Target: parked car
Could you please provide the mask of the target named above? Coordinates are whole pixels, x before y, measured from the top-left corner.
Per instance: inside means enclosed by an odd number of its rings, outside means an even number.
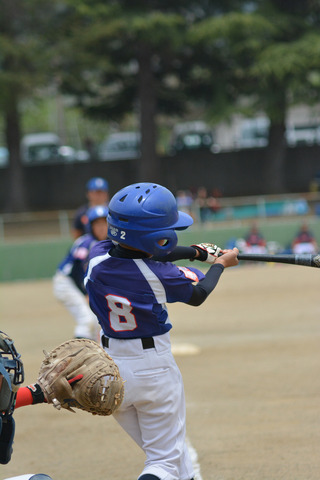
[[[182,151],[191,150],[206,149],[216,153],[220,151],[220,147],[215,141],[212,129],[203,121],[195,121],[191,122],[186,122],[178,124],[174,127],[169,144],[168,152],[171,156]]]
[[[24,135],[21,141],[21,154],[22,162],[26,164],[40,164],[55,161],[59,161],[59,148],[61,144],[59,136],[54,133],[48,132],[44,132],[42,133],[37,133]]]
[[[60,137],[54,133],[50,132],[43,132],[39,133],[28,134],[23,137],[21,143],[21,154],[22,162],[26,164],[41,164],[64,163],[69,163],[87,161],[91,159],[88,151],[84,150],[78,150],[68,145],[62,145]]]
[[[0,167],[6,167],[9,163],[9,153],[7,148],[5,147],[0,147]]]
[[[98,159],[101,161],[124,160],[138,158],[140,155],[140,142],[141,140],[140,133],[136,132],[116,132],[118,133],[113,133],[108,136],[105,141],[100,144],[98,148]]]
[[[297,145],[315,145],[320,144],[320,125],[297,125],[293,126],[289,125],[286,130],[286,139],[288,146],[293,147]]]
[[[266,147],[268,144],[268,138],[270,122],[268,118],[262,117],[244,119],[241,123],[240,131],[234,142],[234,146],[239,149],[246,148],[253,148]]]
[[[268,139],[270,123],[269,119],[265,117],[259,117],[255,118],[242,120],[240,132],[235,141],[235,147],[240,149],[243,148],[251,148],[264,147],[268,145]],[[289,125],[286,126],[285,137],[288,146],[293,147],[300,145],[320,145],[320,125]]]

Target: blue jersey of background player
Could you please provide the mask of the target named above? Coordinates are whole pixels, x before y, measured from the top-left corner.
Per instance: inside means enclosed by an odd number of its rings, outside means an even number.
[[[176,230],[188,228],[193,221],[189,215],[178,211],[176,201],[172,193],[160,184],[141,183],[128,186],[116,193],[109,203],[108,236],[117,244],[113,245],[108,242],[100,242],[91,251],[85,283],[89,296],[90,305],[97,317],[102,328],[102,344],[118,365],[122,377],[126,383],[123,403],[114,415],[116,420],[144,451],[146,455],[145,467],[138,480],[191,480],[194,474],[192,463],[185,439],[185,403],[182,377],[171,352],[170,335],[171,323],[165,303],[181,302],[196,306],[201,304],[215,287],[225,267],[237,265],[237,249],[224,251],[221,257],[217,258],[217,247],[204,244],[181,248],[191,249],[190,259],[195,257],[213,264],[205,275],[195,268],[181,268],[166,260],[179,258]]]
[[[98,241],[105,240],[107,233],[106,227],[100,227],[100,232],[97,226],[94,227],[96,220],[101,219],[106,220],[108,213],[108,208],[101,205],[92,207],[88,210],[88,220],[87,233],[76,239],[72,246],[58,266],[57,270],[73,279],[78,288],[86,295],[86,291],[83,284],[84,276],[87,266],[89,253],[91,249]]]
[[[87,293],[84,287],[84,278],[88,260],[88,256],[90,249],[100,241],[107,239],[107,220],[108,208],[100,204],[99,206],[91,207],[88,212],[88,233],[80,237],[75,241],[65,257],[60,263],[53,278],[53,291],[56,298],[64,305],[75,320],[74,336],[77,338],[90,338],[96,341],[98,333],[98,325],[96,317],[90,308],[87,299]]]
[[[97,242],[96,238],[89,234],[85,234],[77,239],[73,244],[67,254],[59,264],[57,270],[68,276],[73,279],[74,282],[81,292],[85,295],[86,293],[83,282],[89,252],[91,249]]]

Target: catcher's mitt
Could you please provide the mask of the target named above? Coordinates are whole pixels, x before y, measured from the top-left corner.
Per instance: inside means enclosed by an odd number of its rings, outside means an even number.
[[[72,407],[81,409],[96,415],[111,415],[120,405],[123,399],[124,391],[124,383],[119,373],[118,367],[110,356],[94,341],[87,339],[73,339],[63,343],[48,353],[44,351],[45,357],[41,365],[37,382],[40,386],[48,403],[52,403],[57,409],[64,408],[74,412]]]

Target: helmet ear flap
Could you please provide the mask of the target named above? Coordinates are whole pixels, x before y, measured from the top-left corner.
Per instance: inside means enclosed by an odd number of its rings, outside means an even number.
[[[148,233],[141,238],[142,249],[149,252],[152,247],[152,254],[155,256],[163,256],[171,252],[176,246],[178,242],[177,235],[174,230],[163,230],[161,231]],[[162,240],[164,242],[162,245]]]

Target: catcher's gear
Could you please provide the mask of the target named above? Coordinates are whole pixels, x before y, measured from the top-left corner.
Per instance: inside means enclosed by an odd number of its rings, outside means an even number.
[[[63,408],[74,412],[72,407],[81,409],[96,415],[111,415],[120,405],[123,399],[124,391],[124,383],[121,377],[117,366],[111,357],[94,341],[87,339],[72,339],[63,343],[48,353],[44,351],[45,357],[41,365],[37,382],[40,386],[48,403],[52,403],[57,409]]]
[[[24,371],[22,362],[20,358],[21,356],[16,350],[12,339],[8,335],[1,331],[0,332],[0,415],[4,417],[12,414],[14,409],[16,394],[20,384],[24,381]]]
[[[202,244],[198,244],[190,245],[198,251],[200,255],[196,258],[199,260],[207,263],[212,264],[215,262],[219,255],[219,254],[222,250],[221,248],[216,245],[208,243],[200,243]]]
[[[12,415],[15,407],[16,395],[20,385],[24,380],[24,371],[22,361],[14,346],[12,339],[4,332],[0,331],[0,464],[6,464],[11,460],[12,448],[15,432],[15,423]]]

